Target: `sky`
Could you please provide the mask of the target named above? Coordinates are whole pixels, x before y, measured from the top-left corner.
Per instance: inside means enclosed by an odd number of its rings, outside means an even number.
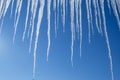
[[[83,1],[82,8],[82,26],[83,30],[82,51],[82,55],[80,58],[80,41],[77,33],[75,33],[74,49],[73,54],[73,65],[72,67],[71,58],[71,26],[70,19],[71,21],[70,14],[70,7],[69,3],[68,6],[66,14],[65,32],[63,32],[62,18],[63,17],[59,16],[59,20],[57,33],[57,37],[55,37],[55,30],[54,21],[55,17],[54,16],[55,14],[52,7],[51,8],[51,16],[50,23],[51,31],[50,29],[51,37],[51,42],[49,54],[49,59],[50,60],[46,61],[48,43],[47,30],[48,26],[47,17],[47,4],[45,3],[44,11],[43,13],[43,17],[41,23],[39,38],[37,50],[36,55],[35,79],[36,80],[111,80],[110,63],[109,61],[108,50],[106,42],[105,36],[98,33],[96,26],[95,28],[94,15],[93,18],[94,31],[93,35],[91,32],[91,41],[89,44],[88,35],[88,24],[86,15],[87,15],[85,3],[85,1]],[[18,26],[14,43],[13,44],[14,26],[13,28],[14,23],[15,9],[16,2],[14,3],[13,8],[13,12],[12,16],[10,16],[11,10],[11,3],[4,18],[4,22],[1,34],[0,35],[0,80],[32,80],[33,78],[33,71],[34,59],[33,55],[34,51],[35,32],[37,24],[37,20],[38,16],[35,17],[35,27],[33,35],[33,40],[31,48],[31,53],[29,53],[29,48],[30,38],[26,36],[24,41],[22,41],[23,32],[24,32],[25,21],[27,6],[27,0],[23,0],[23,3],[20,15]],[[107,29],[109,40],[112,58],[113,63],[112,66],[113,66],[114,80],[120,80],[120,48],[119,50],[120,44],[120,33],[117,21],[112,8],[110,12],[106,4],[105,6],[105,13]],[[38,4],[37,13],[36,15],[38,15],[38,9],[40,5],[41,4]],[[92,7],[92,13],[93,11],[93,5]],[[53,6],[53,3],[50,5]],[[120,19],[120,15],[119,13],[119,17]],[[75,19],[76,15],[74,15]],[[59,14],[61,14],[60,11]],[[30,19],[30,14],[29,17]]]

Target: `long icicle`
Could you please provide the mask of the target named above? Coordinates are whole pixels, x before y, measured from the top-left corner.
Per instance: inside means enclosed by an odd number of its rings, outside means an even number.
[[[48,41],[47,54],[47,62],[48,60],[50,47],[50,15],[51,17],[50,13],[51,14],[50,12],[51,8],[50,10],[51,4],[51,0],[47,0],[47,11],[48,15],[47,13],[48,25],[48,32],[47,30]]]
[[[72,33],[71,40],[71,61],[73,67],[73,53],[74,43],[75,37],[74,24],[74,0],[70,0],[70,13],[71,17],[70,15],[71,19],[71,35]]]
[[[45,0],[39,0],[40,2],[40,6],[38,15],[38,19],[36,33],[35,41],[34,48],[34,57],[33,70],[33,80],[35,76],[35,72],[36,62],[36,54],[38,42],[39,34],[41,23],[43,15],[43,12],[45,4]]]
[[[80,23],[78,24],[80,24],[79,28],[80,26],[80,57],[82,57],[82,0],[79,0],[79,9],[80,19],[79,17],[80,21],[79,19]]]
[[[112,80],[114,80],[113,69],[113,65],[112,67],[113,63],[112,65],[112,59],[110,46],[108,36],[107,30],[106,27],[107,29],[106,25],[106,21],[104,9],[104,0],[101,0],[100,2],[102,11],[103,23],[104,27],[104,31],[107,45],[108,49],[108,53],[110,64],[110,68]]]
[[[78,19],[79,19],[78,15],[80,14],[78,12],[79,8],[78,10],[79,4],[79,0],[75,0],[75,6],[76,18],[76,30],[78,34],[79,34],[79,26]],[[79,35],[78,35],[78,36],[79,36]]]

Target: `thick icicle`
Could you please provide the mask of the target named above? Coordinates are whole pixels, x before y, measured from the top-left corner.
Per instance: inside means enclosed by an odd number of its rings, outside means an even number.
[[[112,80],[114,80],[113,69],[113,65],[112,67],[113,63],[112,65],[112,59],[110,47],[108,36],[106,24],[106,21],[104,9],[104,0],[100,0],[100,1],[102,12],[103,21],[104,29],[105,36],[108,49],[108,53],[110,64],[110,68]]]
[[[73,67],[73,51],[74,45],[75,35],[74,22],[74,0],[70,0],[70,13],[71,17],[70,15],[71,19],[71,36],[72,34],[71,39],[71,61]]]
[[[30,5],[30,0],[28,0],[27,11],[25,23],[25,26],[22,39],[24,41],[25,36],[27,28],[28,18]]]
[[[20,14],[22,5],[22,1],[24,0],[17,0],[17,5],[15,15],[14,28],[13,43],[14,43],[15,38],[18,25]],[[17,14],[18,14],[18,15],[17,16]]]
[[[79,0],[79,9],[80,19],[79,17],[80,21],[79,19],[80,23],[78,24],[80,24],[79,28],[80,26],[80,58],[82,55],[82,0]]]
[[[35,77],[35,73],[36,61],[36,53],[38,42],[39,33],[42,19],[43,15],[43,12],[45,4],[45,0],[40,0],[40,5],[38,17],[37,27],[36,32],[35,42],[34,47],[34,58],[33,71],[33,79]]]
[[[36,14],[38,4],[38,0],[35,0],[35,4],[33,9],[32,22],[31,29],[32,27],[30,38],[30,43],[29,50],[29,54],[31,52],[31,48],[33,36],[34,28],[34,22]]]
[[[47,13],[48,25],[48,29],[47,33],[48,37],[48,41],[47,54],[47,62],[48,60],[50,47],[50,15],[51,17],[50,13],[51,14],[50,12],[51,8],[50,10],[51,4],[51,0],[47,0],[47,11],[48,15]]]

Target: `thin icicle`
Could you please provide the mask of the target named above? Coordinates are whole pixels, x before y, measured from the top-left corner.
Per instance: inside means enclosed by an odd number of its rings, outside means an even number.
[[[42,19],[43,15],[43,12],[45,4],[45,0],[40,0],[40,5],[38,17],[37,27],[36,32],[35,42],[34,47],[34,57],[33,70],[33,80],[35,76],[35,72],[36,62],[36,52],[38,43],[39,33]]]
[[[111,0],[111,4],[113,9],[113,11],[117,20],[117,22],[120,30],[120,21],[117,10],[115,0]]]
[[[80,16],[79,20],[80,18],[80,24],[79,22],[80,26],[80,58],[82,55],[82,0],[79,0],[79,12]]]
[[[101,33],[99,28],[98,25],[98,18],[97,17],[98,15],[96,7],[96,0],[92,0],[94,8],[95,17],[95,21],[98,32]]]
[[[28,34],[27,32],[28,39],[30,35],[30,31],[34,21],[33,18],[34,13],[35,5],[36,0],[32,0],[31,5],[31,13],[30,22],[30,26],[28,28]],[[30,52],[30,47],[29,50]]]
[[[22,1],[24,0],[19,0],[21,1],[17,0],[18,1],[17,4],[17,8],[16,12],[17,10],[16,14],[16,16],[18,12],[18,16],[16,17],[15,15],[16,18],[14,24],[14,31],[13,40],[13,44],[15,39],[15,38],[18,25],[20,14],[22,5]]]
[[[59,25],[59,8],[60,0],[57,0],[57,16],[56,14],[57,18],[56,21],[57,19],[56,23],[57,21],[56,25],[57,23],[56,29],[58,29]]]
[[[70,13],[71,17],[70,15],[71,19],[71,35],[72,33],[71,40],[71,62],[73,67],[73,50],[75,37],[74,24],[74,0],[70,0]]]
[[[11,9],[11,15],[9,16],[12,16],[13,8],[14,0],[10,1],[12,2]]]
[[[89,3],[88,5],[89,0],[86,0],[86,5],[87,13],[88,25],[88,38],[90,43],[90,33],[91,35],[90,26],[90,18],[89,7]]]
[[[79,20],[78,15],[79,15],[78,12],[79,8],[78,10],[79,4],[79,0],[75,0],[75,5],[76,17],[76,30],[79,35],[79,27],[78,18]]]
[[[113,65],[112,67],[113,63],[112,65],[112,59],[110,46],[108,36],[106,24],[106,21],[104,9],[104,0],[100,0],[100,1],[102,12],[103,21],[104,29],[105,36],[108,49],[108,53],[110,64],[110,68],[112,80],[114,80],[113,69]]]
[[[57,29],[56,16],[57,15],[56,12],[57,10],[56,9],[57,5],[56,7],[56,0],[53,1],[53,5],[55,16],[55,37],[57,37]]]
[[[47,11],[48,15],[47,13],[48,25],[48,32],[47,30],[48,41],[47,54],[47,62],[48,60],[50,47],[50,15],[51,13],[50,12],[51,8],[50,10],[51,4],[51,0],[47,0]]]
[[[35,3],[33,13],[32,23],[31,28],[32,28],[30,38],[30,43],[29,50],[29,54],[31,52],[31,48],[33,36],[34,28],[34,22],[36,14],[38,4],[38,0],[35,0]]]
[[[89,5],[88,5],[90,16],[90,20],[91,26],[90,26],[92,30],[92,33],[94,33],[93,25],[92,20],[92,15],[91,4],[91,0],[89,0]]]
[[[98,14],[98,17],[100,30],[101,36],[103,33],[101,25],[102,26],[101,20],[100,9],[98,2],[99,4],[98,0],[96,0],[96,6]]]
[[[63,24],[63,32],[65,32],[65,13],[66,15],[65,10],[65,0],[63,0],[63,14],[62,18]]]
[[[107,0],[107,4],[110,12],[111,7],[110,9],[110,0]]]
[[[30,0],[28,0],[28,2],[26,3],[28,3],[27,7],[27,11],[25,23],[25,26],[22,39],[24,41],[25,36],[27,28],[28,19],[29,13],[30,4]]]

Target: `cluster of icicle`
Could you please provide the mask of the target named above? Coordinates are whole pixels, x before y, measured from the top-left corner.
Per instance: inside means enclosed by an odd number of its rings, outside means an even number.
[[[27,0],[27,10],[26,17],[25,26],[22,39],[24,41],[27,29],[28,29],[28,33],[30,33],[30,40],[29,53],[31,50],[31,46],[33,38],[34,28],[35,28],[34,25],[37,9],[39,3],[40,5],[38,13],[38,19],[35,33],[36,33],[35,39],[34,50],[34,56],[33,73],[33,78],[35,75],[36,55],[36,52],[38,43],[39,33],[41,25],[41,23],[43,15],[45,5],[46,3],[47,8],[47,12],[48,28],[47,32],[48,40],[47,57],[47,61],[48,59],[51,41],[50,36],[50,29],[51,29],[50,25],[51,21],[50,22],[51,14],[51,5],[53,1],[53,7],[55,15],[55,22],[54,20],[55,26],[55,36],[57,35],[57,31],[58,27],[57,25],[59,21],[59,11],[61,11],[62,15],[63,32],[64,30],[65,32],[65,27],[66,13],[68,8],[68,4],[70,5],[70,9],[71,27],[71,62],[73,66],[73,48],[75,39],[75,35],[76,31],[79,35],[80,39],[80,55],[81,57],[82,39],[82,5],[84,0]],[[86,8],[87,12],[88,30],[88,39],[90,43],[91,32],[93,32],[93,25],[92,21],[93,17],[92,18],[93,12],[95,16],[95,24],[97,29],[100,34],[104,34],[106,41],[108,49],[108,53],[110,64],[110,68],[112,80],[114,80],[112,63],[112,59],[110,47],[107,30],[106,23],[105,8],[104,10],[105,1],[107,2],[107,5],[109,9],[109,12],[112,8],[114,13],[114,14],[118,23],[119,29],[120,27],[120,21],[119,17],[120,11],[120,2],[119,0],[85,0]],[[13,42],[14,42],[18,25],[19,19],[20,16],[23,3],[23,0],[0,0],[0,21],[1,19],[0,27],[0,31],[1,33],[3,22],[4,22],[4,18],[6,14],[9,7],[11,7],[11,14],[12,16],[13,9],[13,5],[16,4],[15,10],[14,21],[14,29]],[[28,28],[28,20],[29,14],[31,14],[30,19],[30,25]],[[73,15],[76,15],[76,18],[74,18],[75,16]],[[94,8],[91,7],[91,5],[94,7]],[[94,12],[92,10],[93,8],[94,10]],[[76,25],[76,26],[74,25],[75,23]],[[103,28],[102,26],[103,23]],[[30,31],[31,28],[31,33]]]

